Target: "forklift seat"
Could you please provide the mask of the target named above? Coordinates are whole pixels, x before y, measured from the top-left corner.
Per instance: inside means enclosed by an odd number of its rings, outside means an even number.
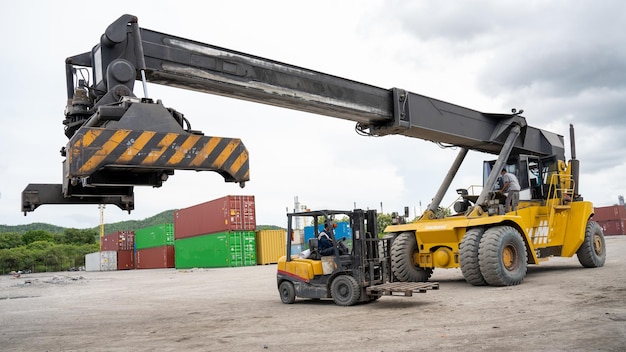
[[[309,258],[312,259],[317,260],[321,259],[321,256],[319,250],[318,243],[318,239],[316,238],[310,238],[308,241],[309,248],[310,250],[310,254]]]

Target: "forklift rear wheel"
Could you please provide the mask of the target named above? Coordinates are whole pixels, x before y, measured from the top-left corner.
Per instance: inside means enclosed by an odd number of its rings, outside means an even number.
[[[414,262],[414,255],[418,250],[417,241],[414,233],[410,232],[405,232],[398,235],[394,240],[391,246],[391,262],[392,272],[399,281],[408,282],[424,282],[428,280],[432,274],[433,270],[432,268],[423,268]]]
[[[360,298],[361,291],[358,283],[354,277],[347,275],[340,275],[334,279],[331,285],[331,291],[332,297],[334,301],[337,305],[344,306],[350,306],[356,303]]]
[[[286,304],[291,304],[295,302],[296,295],[295,294],[295,289],[293,283],[292,283],[288,281],[283,281],[279,286],[279,292],[281,299],[282,302]]]
[[[475,286],[483,286],[487,284],[480,270],[478,254],[480,242],[484,232],[484,228],[472,228],[465,233],[459,246],[460,262],[460,267],[465,280],[469,283]]]
[[[484,233],[479,245],[479,260],[480,270],[485,280],[489,285],[496,286],[509,286],[521,284],[526,274],[527,268],[527,254],[525,244],[519,232],[514,228],[510,226],[498,226],[487,229]]]
[[[590,268],[601,267],[604,265],[606,258],[606,249],[604,236],[600,225],[593,221],[589,221],[586,226],[585,237],[583,242],[577,252],[577,256],[579,261],[583,267]]]

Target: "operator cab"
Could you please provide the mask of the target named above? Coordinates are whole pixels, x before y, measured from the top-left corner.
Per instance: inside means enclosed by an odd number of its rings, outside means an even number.
[[[504,167],[508,173],[515,174],[520,184],[519,201],[541,201],[548,199],[550,180],[553,174],[557,173],[558,164],[556,155],[542,158],[535,156],[522,154],[511,156]],[[478,195],[469,194],[466,189],[458,189],[457,192],[462,199],[454,204],[454,210],[458,213],[464,213],[471,205],[477,203]],[[489,176],[493,170],[496,160],[483,161],[483,185],[485,185]],[[502,178],[499,175],[494,188],[495,196],[500,200],[500,204],[504,204],[505,196],[496,194],[503,186]],[[500,170],[494,170],[499,173]]]
[[[550,179],[557,170],[557,161],[556,156],[552,156],[541,158],[529,155],[515,155],[508,160],[504,168],[510,173],[515,175],[519,181],[520,185],[520,200],[543,200],[547,199],[548,188]],[[491,160],[483,162],[483,184],[485,184],[491,172],[496,161]],[[500,175],[493,191],[499,191],[503,185]]]

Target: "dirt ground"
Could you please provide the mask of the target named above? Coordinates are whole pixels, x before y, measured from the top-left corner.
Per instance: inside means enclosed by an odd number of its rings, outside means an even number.
[[[17,278],[6,275],[0,277],[0,350],[7,351],[415,351],[423,350],[552,351],[625,351],[626,346],[626,236],[607,237],[607,261],[603,268],[583,269],[576,258],[555,258],[538,266],[531,266],[523,284],[513,287],[475,287],[465,283],[460,270],[436,270],[432,280],[440,281],[440,289],[411,297],[383,297],[376,302],[349,307],[338,307],[331,301],[298,300],[292,305],[281,304],[276,286],[275,265],[235,268],[183,270],[166,269],[107,272],[67,272],[30,274]]]

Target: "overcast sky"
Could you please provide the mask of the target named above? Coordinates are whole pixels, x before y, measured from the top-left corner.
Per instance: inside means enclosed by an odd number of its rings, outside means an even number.
[[[137,16],[142,27],[287,63],[385,88],[397,87],[484,112],[508,113],[511,108],[524,109],[528,124],[566,136],[570,122],[576,127],[577,158],[581,160],[580,192],[597,206],[616,204],[618,195],[626,193],[626,146],[624,114],[626,107],[626,2],[622,1],[325,1],[148,1],[23,1],[3,2],[0,6],[0,31],[3,35],[0,63],[0,104],[2,108],[0,136],[0,224],[14,225],[41,221],[67,227],[85,228],[99,225],[98,205],[68,206],[43,205],[25,218],[20,211],[21,193],[28,183],[61,183],[61,147],[67,143],[61,122],[66,101],[64,59],[91,50],[109,24],[126,12]],[[207,135],[241,138],[250,152],[251,180],[243,190],[214,173],[177,171],[161,188],[135,188],[135,209],[130,215],[111,205],[105,209],[105,223],[145,218],[165,210],[182,208],[230,194],[255,195],[258,223],[285,226],[285,209],[293,209],[295,196],[309,208],[350,209],[354,206],[393,212],[409,206],[412,216],[426,208],[456,155],[455,151],[441,149],[433,143],[400,136],[369,138],[356,135],[353,122],[162,86],[149,85],[149,95],[184,113],[194,127]],[[456,199],[454,189],[482,183],[482,160],[495,157],[471,151],[442,204],[448,206]]]

